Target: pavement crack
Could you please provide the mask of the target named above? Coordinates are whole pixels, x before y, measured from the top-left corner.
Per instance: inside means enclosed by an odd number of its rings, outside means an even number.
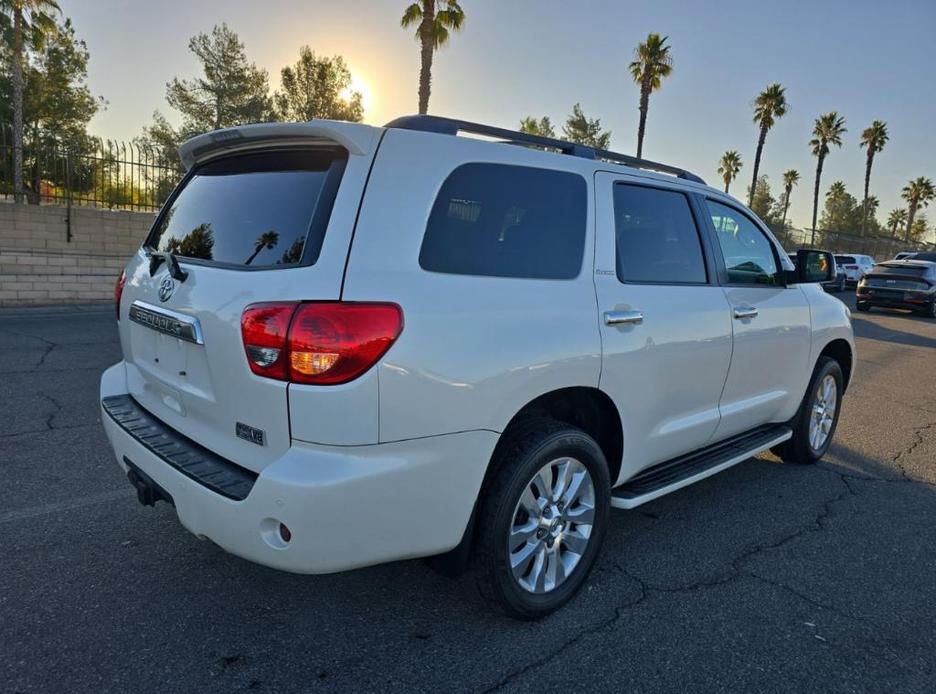
[[[53,397],[43,392],[38,392],[37,395],[42,398],[50,402],[56,409],[48,415],[45,422],[46,428],[48,430],[54,429],[53,422],[56,416],[62,412],[63,406]]]
[[[913,432],[914,440],[910,445],[900,451],[891,458],[891,462],[895,465],[903,477],[906,481],[926,483],[911,476],[904,463],[903,459],[913,454],[913,452],[923,444],[925,440],[925,433],[936,428],[936,419],[916,428]]]
[[[527,674],[547,664],[567,650],[585,638],[609,628],[619,621],[627,610],[643,602],[648,597],[648,590],[644,581],[630,572],[622,565],[615,561],[613,564],[615,569],[633,580],[639,586],[639,595],[633,599],[615,607],[613,614],[601,621],[579,631],[542,657],[530,662],[519,668],[506,674],[495,684],[483,690],[485,694],[500,690]]]

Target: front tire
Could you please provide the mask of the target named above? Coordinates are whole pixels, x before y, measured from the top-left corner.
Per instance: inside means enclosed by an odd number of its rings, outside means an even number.
[[[831,444],[840,414],[844,381],[841,368],[837,361],[828,357],[821,357],[814,372],[803,400],[797,413],[792,420],[793,434],[792,438],[773,449],[774,453],[786,462],[801,464],[813,464],[823,457]]]
[[[509,615],[523,619],[534,619],[548,615],[569,601],[584,583],[596,560],[607,529],[610,501],[610,486],[607,462],[599,445],[581,429],[545,418],[519,429],[501,444],[493,462],[495,472],[484,491],[479,510],[477,551],[478,587],[483,597],[494,602]]]

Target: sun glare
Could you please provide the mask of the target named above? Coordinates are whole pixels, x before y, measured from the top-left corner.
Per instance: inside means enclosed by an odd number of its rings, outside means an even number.
[[[341,98],[345,100],[349,100],[352,93],[356,92],[360,93],[363,107],[366,114],[370,109],[372,102],[372,96],[370,88],[365,81],[358,76],[352,74],[350,85],[340,93]]]

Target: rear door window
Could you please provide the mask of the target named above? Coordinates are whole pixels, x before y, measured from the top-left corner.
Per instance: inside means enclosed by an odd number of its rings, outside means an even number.
[[[431,210],[419,257],[420,266],[425,270],[453,274],[542,279],[571,279],[578,275],[582,266],[587,214],[587,186],[584,178],[574,173],[529,167],[471,162],[456,168],[444,182]]]
[[[147,246],[199,261],[243,268],[272,268],[314,263],[320,252],[329,216],[346,159],[332,152],[298,150],[255,153],[228,157],[207,163],[195,169],[160,216],[147,241]]]
[[[856,264],[855,258],[851,256],[837,255],[835,258],[836,263],[841,265],[848,264]]]
[[[706,283],[707,278],[700,238],[688,200],[684,194],[674,191],[619,183],[615,185],[613,194],[615,221],[617,276],[623,282],[635,282],[679,284]]]

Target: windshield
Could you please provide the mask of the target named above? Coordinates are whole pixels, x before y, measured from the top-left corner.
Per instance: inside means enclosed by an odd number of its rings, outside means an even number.
[[[307,150],[254,153],[230,157],[208,163],[195,169],[160,217],[147,242],[147,246],[182,257],[244,267],[276,267],[314,263],[320,251],[335,192],[343,169],[344,159],[336,159],[335,153]]]

